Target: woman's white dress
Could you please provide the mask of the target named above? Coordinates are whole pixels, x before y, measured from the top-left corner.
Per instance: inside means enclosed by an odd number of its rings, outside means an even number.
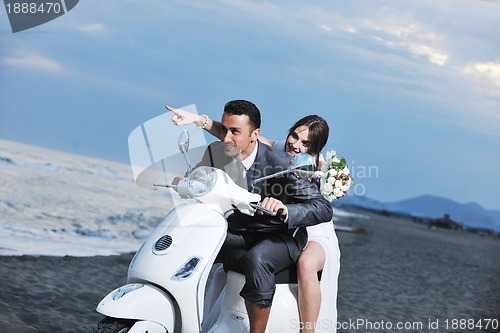
[[[335,235],[334,225],[332,221],[308,227],[307,228],[309,242],[314,241],[320,244],[323,248],[325,252],[325,262],[321,278],[320,288],[322,297],[321,302],[320,311],[316,325],[316,332],[336,332],[337,318],[337,301],[338,279],[340,268],[340,251],[336,234]]]
[[[333,220],[312,226],[306,227],[308,234],[308,242],[314,241],[320,244],[325,252],[325,262],[321,278],[320,288],[322,297],[321,302],[320,311],[316,325],[316,333],[336,332],[337,318],[337,301],[338,279],[340,268],[340,251],[336,234],[334,228]],[[212,309],[205,312],[203,322],[203,333],[217,320],[220,311],[220,302],[223,297],[218,297],[224,293],[224,288],[226,275],[221,266],[215,272],[206,294],[204,309]],[[280,150],[284,150],[284,142],[276,142],[272,149]]]

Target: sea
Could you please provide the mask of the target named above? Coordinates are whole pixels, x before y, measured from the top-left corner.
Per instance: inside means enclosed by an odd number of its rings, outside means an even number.
[[[130,165],[4,140],[0,140],[0,255],[7,256],[31,255],[38,256],[83,256],[112,255],[135,252],[155,228],[165,217],[174,206],[173,196],[177,195],[166,188],[148,189],[137,186],[134,181]],[[335,207],[334,213],[335,222],[351,219],[355,214]]]

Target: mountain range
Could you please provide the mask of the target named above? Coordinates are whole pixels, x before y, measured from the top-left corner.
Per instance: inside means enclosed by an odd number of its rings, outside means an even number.
[[[462,225],[466,229],[483,229],[500,233],[500,210],[488,210],[473,202],[469,203],[461,204],[449,199],[437,196],[429,195],[424,195],[400,201],[392,202],[383,202],[363,196],[355,195],[348,195],[340,200],[334,202],[334,206],[349,206],[378,211],[384,211],[417,217],[433,219],[442,218],[445,214],[449,215],[450,219]]]

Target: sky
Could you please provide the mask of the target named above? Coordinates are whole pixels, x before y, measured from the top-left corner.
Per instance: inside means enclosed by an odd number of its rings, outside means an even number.
[[[198,112],[219,120],[226,101],[244,98],[255,103],[262,112],[262,135],[283,141],[289,128],[298,119],[309,114],[321,115],[330,125],[330,136],[325,150],[333,149],[347,160],[356,183],[350,192],[383,201],[397,201],[427,194],[445,197],[461,203],[475,202],[487,209],[500,210],[500,179],[497,173],[500,158],[500,1],[470,0],[433,0],[270,1],[222,0],[218,1],[116,0],[84,0],[66,14],[39,26],[13,34],[4,7],[0,7],[0,138],[121,162],[128,163],[127,137],[136,126],[165,112],[164,105],[179,107],[195,104]]]

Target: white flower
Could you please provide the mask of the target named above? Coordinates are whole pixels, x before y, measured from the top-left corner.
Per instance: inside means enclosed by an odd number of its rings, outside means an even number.
[[[321,190],[323,194],[328,194],[332,192],[334,188],[333,188],[332,184],[331,184],[327,182],[325,183],[324,183]]]
[[[330,161],[332,158],[336,156],[336,151],[334,150],[329,150],[331,151],[327,151],[326,154],[326,161]]]
[[[322,194],[327,200],[332,201],[343,197],[347,194],[352,183],[348,167],[345,163],[345,158],[338,159],[335,151],[331,150],[331,151],[326,152],[326,162],[323,166],[322,171],[323,173],[320,182],[320,190]],[[341,169],[338,167],[342,164],[346,165]]]

